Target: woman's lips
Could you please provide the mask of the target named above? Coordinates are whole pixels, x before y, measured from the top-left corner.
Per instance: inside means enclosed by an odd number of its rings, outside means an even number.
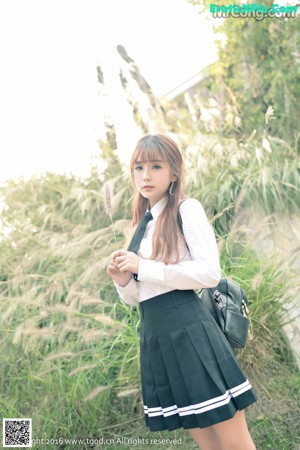
[[[154,188],[153,186],[145,186],[141,189],[146,190],[150,190]]]

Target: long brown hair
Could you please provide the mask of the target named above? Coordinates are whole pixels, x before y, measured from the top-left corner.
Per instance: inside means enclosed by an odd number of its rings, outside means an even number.
[[[169,188],[166,193],[167,200],[164,209],[158,218],[156,228],[153,237],[153,251],[150,259],[157,259],[162,261],[167,264],[174,263],[178,263],[180,259],[179,254],[179,246],[180,242],[185,248],[185,242],[179,227],[177,219],[178,205],[179,200],[186,198],[183,193],[181,184],[183,168],[183,163],[181,154],[177,145],[170,137],[162,134],[148,134],[139,139],[133,152],[130,162],[130,167],[131,181],[134,191],[134,195],[132,205],[132,225],[135,226],[141,219],[150,205],[148,199],[142,196],[135,185],[134,178],[134,165],[136,161],[141,161],[146,162],[159,159],[165,160],[169,167],[171,173],[176,176],[170,195]]]

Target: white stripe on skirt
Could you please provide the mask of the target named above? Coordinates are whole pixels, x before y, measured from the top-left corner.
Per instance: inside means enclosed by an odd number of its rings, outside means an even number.
[[[156,407],[150,408],[144,405],[144,411],[149,417],[153,417],[162,415],[166,417],[176,414],[179,414],[180,416],[184,416],[192,414],[199,414],[209,410],[215,409],[229,403],[232,397],[236,397],[240,395],[253,387],[247,379],[245,382],[237,386],[226,391],[227,392],[223,395],[197,404],[179,408],[175,405],[164,408],[160,407]]]

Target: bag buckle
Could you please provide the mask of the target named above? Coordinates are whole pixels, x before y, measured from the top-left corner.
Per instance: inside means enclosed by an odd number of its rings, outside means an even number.
[[[249,310],[245,301],[243,299],[242,301],[242,312],[243,316],[247,318],[249,313]]]
[[[225,304],[223,301],[220,291],[216,290],[214,293],[214,298],[216,302],[219,309],[222,310],[224,309],[226,305]]]

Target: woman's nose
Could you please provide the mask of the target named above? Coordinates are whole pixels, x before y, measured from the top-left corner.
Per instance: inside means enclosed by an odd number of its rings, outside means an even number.
[[[143,179],[146,180],[152,179],[151,178],[150,172],[149,170],[145,170],[143,175]]]

